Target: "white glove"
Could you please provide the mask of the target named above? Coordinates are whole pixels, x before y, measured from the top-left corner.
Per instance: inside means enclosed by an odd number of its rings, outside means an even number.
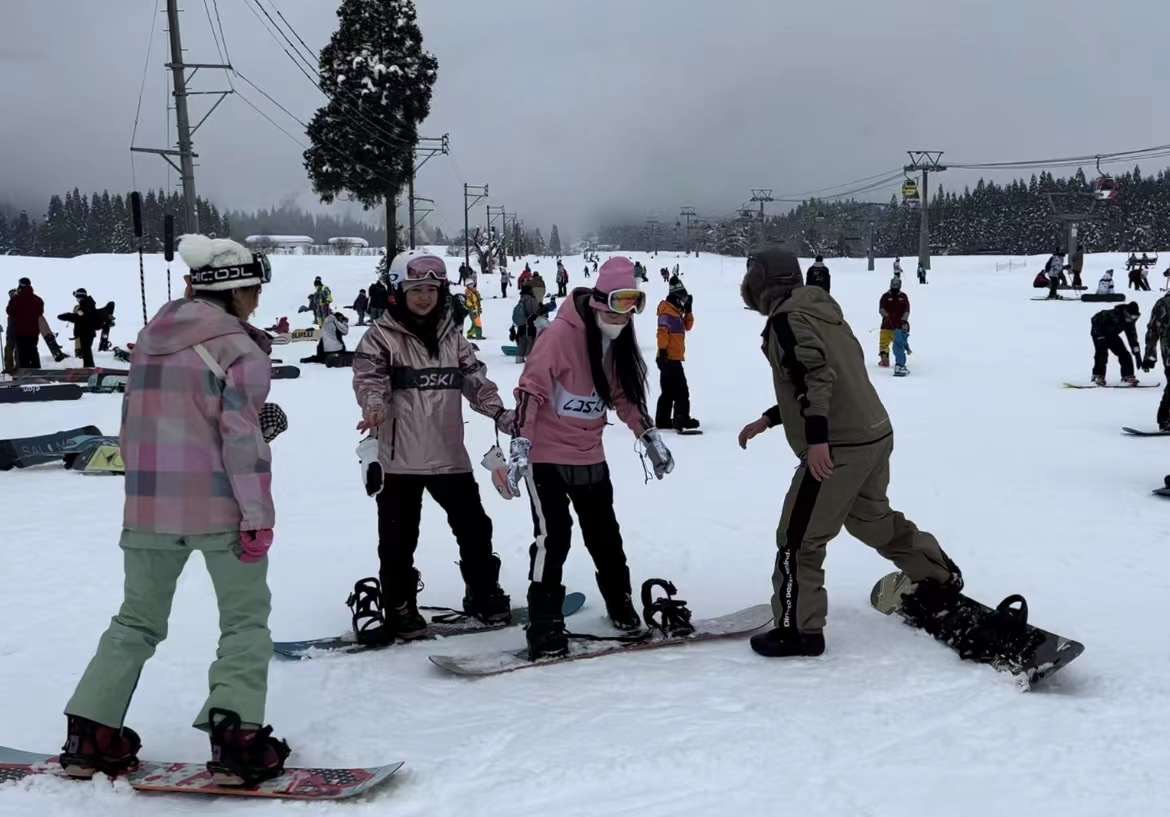
[[[367,495],[371,497],[377,496],[383,490],[384,478],[383,470],[378,457],[379,444],[377,438],[371,436],[364,439],[359,443],[356,449],[360,464],[361,476]]]
[[[667,474],[672,472],[675,464],[671,453],[663,441],[657,429],[648,429],[640,439],[651,462],[656,478],[660,480]]]
[[[493,445],[481,460],[481,465],[491,472],[493,485],[502,498],[509,500],[520,496],[519,492],[513,492],[508,480],[508,462],[498,445]]]
[[[506,482],[509,490],[515,496],[520,496],[519,484],[528,475],[530,467],[529,455],[531,447],[531,441],[522,437],[516,437],[511,440],[509,459],[508,457]]]

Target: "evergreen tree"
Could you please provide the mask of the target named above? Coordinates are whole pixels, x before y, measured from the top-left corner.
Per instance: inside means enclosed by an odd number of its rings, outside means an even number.
[[[388,225],[396,225],[395,198],[413,171],[413,150],[418,140],[418,126],[428,115],[438,64],[434,56],[423,49],[413,0],[343,0],[338,11],[339,25],[319,57],[319,82],[330,101],[315,114],[306,131],[311,144],[304,154],[305,165],[315,192],[327,203],[346,190],[368,209],[386,203]],[[388,254],[393,256],[397,249],[396,229],[387,228]]]
[[[50,200],[45,220],[41,225],[39,231],[39,243],[41,250],[45,255],[63,257],[67,255],[73,242],[72,233],[73,225],[69,223],[66,213],[66,207],[60,196],[54,194]],[[72,198],[71,194],[67,194],[68,199]]]
[[[548,244],[549,253],[555,256],[560,256],[562,252],[561,242],[557,225],[555,223],[552,227]]]
[[[29,256],[39,255],[38,244],[37,227],[29,217],[26,211],[21,211],[12,228],[11,242],[14,255]]]

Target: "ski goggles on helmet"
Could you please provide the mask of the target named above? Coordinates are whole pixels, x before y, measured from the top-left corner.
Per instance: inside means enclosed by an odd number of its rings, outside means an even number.
[[[220,291],[268,284],[271,280],[271,267],[268,259],[264,254],[254,253],[250,263],[191,271],[190,280],[193,288],[208,291]]]
[[[644,292],[635,288],[615,289],[607,294],[594,289],[592,293],[593,300],[603,304],[612,312],[620,314],[640,313],[644,310],[646,298]]]
[[[445,264],[442,260],[434,256],[423,256],[409,260],[401,284],[404,290],[414,287],[427,285],[438,286],[447,283],[447,276]]]

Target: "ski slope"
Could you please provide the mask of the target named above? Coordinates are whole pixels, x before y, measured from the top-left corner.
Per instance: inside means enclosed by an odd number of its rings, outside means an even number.
[[[1087,652],[1042,689],[1021,694],[1008,677],[961,661],[935,641],[869,609],[868,590],[890,565],[844,533],[828,548],[828,652],[815,660],[766,660],[738,641],[609,657],[472,682],[447,676],[427,664],[426,655],[521,646],[519,629],[406,646],[366,655],[271,665],[268,719],[293,747],[296,765],[367,765],[406,760],[397,780],[361,802],[308,806],[137,796],[124,786],[38,778],[0,788],[1,815],[345,814],[350,815],[798,815],[835,817],[1025,813],[1079,815],[1164,813],[1170,730],[1170,504],[1149,495],[1170,469],[1170,441],[1122,437],[1120,426],[1152,427],[1160,390],[1071,391],[1062,381],[1088,381],[1092,359],[1088,319],[1102,305],[1032,302],[1031,280],[1043,259],[997,274],[995,257],[942,257],[921,287],[908,260],[905,287],[912,301],[910,377],[897,380],[876,365],[878,298],[889,282],[891,259],[869,274],[863,260],[830,260],[834,293],[874,364],[871,375],[890,412],[897,436],[890,499],[922,527],[935,533],[964,571],[969,593],[990,604],[1015,591],[1027,595],[1034,623],[1084,642]],[[772,403],[769,367],[759,351],[762,318],[743,309],[738,292],[744,259],[634,254],[651,268],[649,309],[636,320],[643,350],[652,359],[656,303],[666,290],[656,270],[679,262],[695,299],[696,326],[688,341],[687,373],[704,437],[666,437],[679,466],[666,480],[645,484],[629,431],[617,424],[605,432],[618,509],[633,576],[672,578],[699,618],[768,601],[779,507],[796,462],[778,428],[740,451],[734,435]],[[0,744],[51,752],[64,740],[62,709],[120,598],[121,479],[81,476],[51,466],[0,474],[5,513],[0,618]],[[299,380],[273,382],[272,397],[287,411],[291,429],[273,444],[277,527],[270,568],[275,639],[339,634],[350,625],[344,601],[355,580],[376,573],[375,505],[359,487],[350,372],[306,365]],[[213,590],[201,564],[191,564],[181,579],[167,638],[145,670],[127,720],[144,737],[143,757],[200,762],[207,756],[206,737],[188,726],[203,699],[217,635]],[[91,256],[67,260],[0,257],[0,282],[30,276],[53,316],[69,308],[77,285],[119,305],[114,341],[124,346],[140,325],[137,257]],[[283,314],[307,326],[295,313],[319,273],[342,305],[373,279],[373,258],[276,256],[257,320],[261,326]],[[119,397],[88,394],[76,402],[0,406],[0,437],[31,435],[89,423],[117,433]],[[476,470],[503,562],[502,584],[519,604],[525,592],[531,525],[527,501],[504,502]],[[457,549],[440,510],[427,499],[418,554],[426,604],[459,603]],[[509,394],[521,369],[501,354],[511,310],[493,277],[484,280],[486,341],[479,342],[491,375]],[[565,582],[591,599],[570,627],[605,632],[591,561],[576,537]],[[466,431],[473,462],[495,441],[487,420],[467,411]],[[147,296],[152,315],[165,299],[164,261],[146,259]],[[1084,280],[1093,285],[1106,267],[1124,270],[1123,255],[1087,257]],[[273,353],[290,363],[311,352],[311,344],[292,344]],[[1156,292],[1138,294],[1144,329]],[[581,284],[582,259],[566,258],[573,285]],[[535,266],[552,285],[553,259]]]

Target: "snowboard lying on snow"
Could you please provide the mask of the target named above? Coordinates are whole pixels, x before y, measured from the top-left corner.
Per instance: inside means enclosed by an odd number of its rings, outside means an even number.
[[[80,399],[83,393],[82,387],[75,383],[15,383],[11,384],[0,384],[0,403],[42,402]]]
[[[640,640],[619,641],[615,640],[583,641],[570,638],[568,655],[530,660],[526,648],[470,655],[431,655],[428,659],[438,667],[453,674],[472,677],[491,676],[523,669],[615,654],[677,646],[698,642],[746,636],[772,623],[773,615],[770,605],[761,604],[719,617],[691,622],[696,630],[690,635],[675,637],[665,637],[656,632],[649,632]]]
[[[1003,643],[1012,645],[1010,649],[998,650],[993,656],[978,660],[1013,676],[1021,689],[1029,689],[1067,665],[1084,651],[1083,644],[1041,629],[1027,622],[1027,605],[1021,596],[1009,596],[995,609],[988,607],[960,593],[959,602],[954,608],[935,617],[933,637],[956,650],[962,658],[969,658],[961,645],[973,630],[1000,624],[999,633],[1008,628],[1011,634]],[[904,622],[918,629],[927,630],[908,618],[901,610],[902,599],[911,589],[910,579],[901,572],[894,572],[880,579],[873,588],[870,599],[873,607],[886,615],[898,614]],[[1018,601],[1023,607],[1018,612],[1012,603]]]
[[[1065,382],[1063,387],[1075,389],[1097,389],[1101,388],[1126,389],[1160,388],[1162,383],[1140,383],[1136,385],[1122,384],[1108,384],[1103,387],[1092,383],[1082,384],[1077,384]]]
[[[204,763],[161,762],[142,760],[136,769],[126,774],[129,784],[137,791],[149,792],[312,800],[349,798],[362,794],[390,779],[404,764],[399,762],[373,767],[341,768],[287,768],[281,776],[261,783],[254,787],[227,787],[214,784]],[[0,746],[0,784],[36,775],[67,777],[57,761],[57,756],[25,752]]]
[[[385,648],[397,644],[359,644],[351,632],[341,636],[300,641],[274,642],[274,652],[277,657],[288,659],[308,659],[320,654],[345,654]],[[477,619],[447,608],[431,608],[421,607],[420,611],[440,609],[446,611],[432,617],[428,625],[429,638],[453,636],[485,632],[528,623],[528,607],[512,608],[512,622],[505,624],[487,624]],[[579,592],[567,593],[562,606],[562,616],[572,616],[584,606],[585,596]]]
[[[102,439],[101,431],[95,426],[86,426],[46,435],[6,440],[0,440],[0,471],[63,460],[67,455],[78,451],[93,441]]]
[[[1150,430],[1149,431],[1136,429],[1129,427],[1122,427],[1122,431],[1128,435],[1140,437],[1153,437],[1170,436],[1170,431]]]

